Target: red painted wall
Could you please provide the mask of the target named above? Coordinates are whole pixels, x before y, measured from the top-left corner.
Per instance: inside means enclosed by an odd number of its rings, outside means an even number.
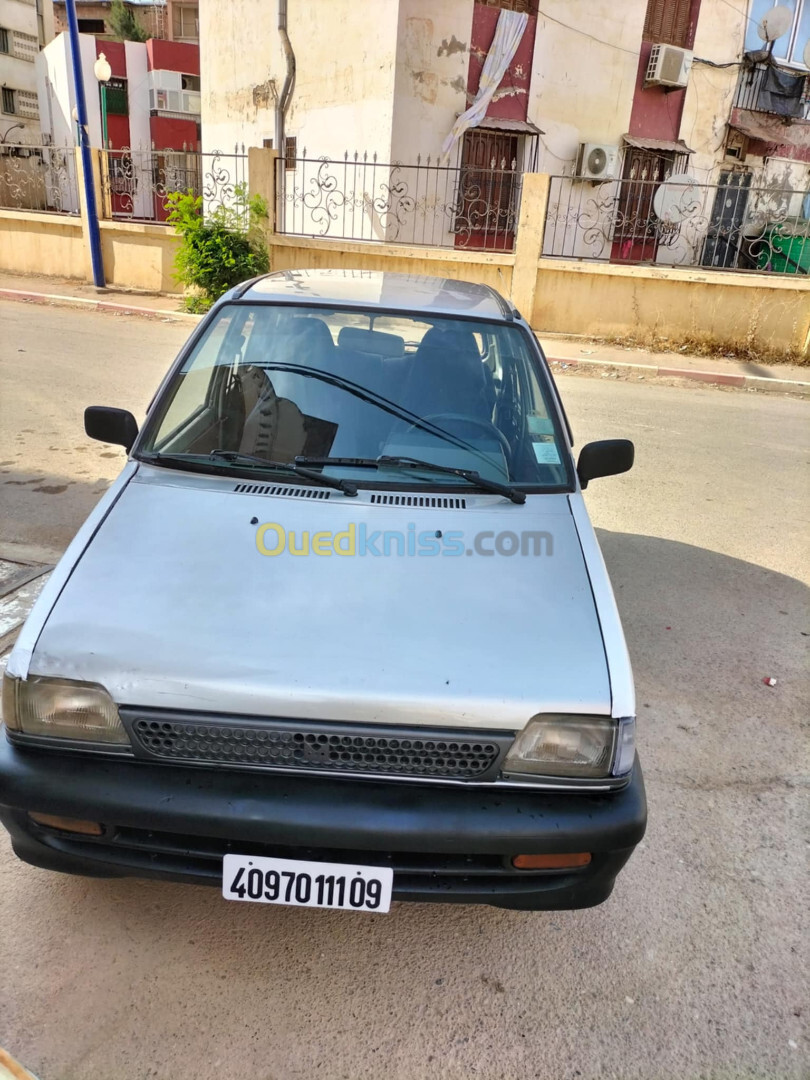
[[[96,56],[103,54],[110,65],[113,77],[127,78],[126,60],[124,43],[96,39]],[[108,114],[107,121],[107,136],[110,149],[121,149],[130,146],[130,132],[129,117],[125,115]],[[99,86],[99,95],[101,91]]]
[[[199,144],[197,123],[193,120],[162,116],[151,116],[150,121],[150,132],[151,140],[155,149],[168,149],[181,150],[185,147],[190,150],[199,149]]]
[[[194,75],[200,75],[199,47],[193,44],[178,42],[173,42],[160,39],[151,39],[146,42],[147,54],[147,70],[169,70]]]
[[[686,93],[685,89],[666,91],[660,87],[643,88],[644,81],[653,43],[642,41],[640,48],[640,56],[628,133],[635,136],[643,136],[674,140],[678,138]]]
[[[515,55],[499,87],[499,91],[504,90],[514,91],[492,102],[488,108],[486,115],[493,118],[523,120],[527,119],[528,96],[537,20],[535,16],[530,16],[522,38]],[[472,96],[477,92],[483,65],[493,40],[500,11],[496,8],[475,3],[473,14],[470,44],[467,90]]]
[[[103,53],[110,65],[113,75],[119,77],[123,78],[127,76],[126,67],[125,46],[123,42],[112,41],[96,39],[96,55],[99,56]]]
[[[650,87],[644,90],[644,81],[653,43],[643,40],[640,45],[640,55],[628,134],[641,137],[651,137],[674,140],[678,138],[686,94],[686,89],[667,91],[660,87]],[[701,0],[691,0],[689,33],[686,47],[692,49],[700,8]]]

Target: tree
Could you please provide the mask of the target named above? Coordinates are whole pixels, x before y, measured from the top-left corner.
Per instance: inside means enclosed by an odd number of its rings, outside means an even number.
[[[131,7],[127,6],[123,0],[112,0],[108,21],[110,29],[115,38],[124,41],[145,42],[148,36],[137,20]]]

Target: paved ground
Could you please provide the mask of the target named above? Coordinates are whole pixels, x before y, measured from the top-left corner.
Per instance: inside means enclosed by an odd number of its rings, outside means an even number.
[[[798,1080],[810,1074],[807,834],[808,600],[808,404],[801,400],[696,387],[682,388],[560,376],[579,442],[623,434],[636,440],[638,465],[629,475],[595,482],[586,493],[622,609],[637,680],[642,754],[650,804],[650,830],[605,906],[577,913],[525,914],[467,907],[397,905],[389,916],[376,918],[224,903],[213,890],[153,883],[99,882],[46,874],[18,863],[0,838],[0,1043],[45,1080],[207,1080],[237,1076],[259,1080],[481,1078],[486,1080],[640,1078],[647,1080]],[[32,309],[0,304],[0,462],[1,536],[62,545],[119,464],[83,441],[80,412],[87,402],[119,404],[141,411],[183,332],[174,326],[61,309]],[[21,487],[8,480],[42,478]]]

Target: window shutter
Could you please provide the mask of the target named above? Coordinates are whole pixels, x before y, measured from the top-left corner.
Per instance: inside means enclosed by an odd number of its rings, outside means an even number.
[[[643,32],[643,40],[654,43],[669,44],[684,48],[691,48],[692,40],[691,12],[693,0],[648,0],[648,3]]]

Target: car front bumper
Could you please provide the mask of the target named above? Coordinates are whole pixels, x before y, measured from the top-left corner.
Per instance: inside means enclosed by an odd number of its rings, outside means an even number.
[[[545,910],[582,908],[599,904],[610,895],[618,873],[646,831],[646,802],[641,767],[637,760],[629,786],[620,791],[602,795],[554,794],[517,790],[361,781],[169,765],[19,747],[0,735],[0,819],[10,834],[16,855],[31,864],[48,869],[93,876],[128,876],[220,885],[222,856],[230,852],[394,867],[394,900],[482,903],[511,908]],[[590,864],[572,871],[517,871],[510,861],[516,854],[553,854],[590,852]],[[29,811],[100,822],[105,834],[96,838],[43,827],[29,819]]]

